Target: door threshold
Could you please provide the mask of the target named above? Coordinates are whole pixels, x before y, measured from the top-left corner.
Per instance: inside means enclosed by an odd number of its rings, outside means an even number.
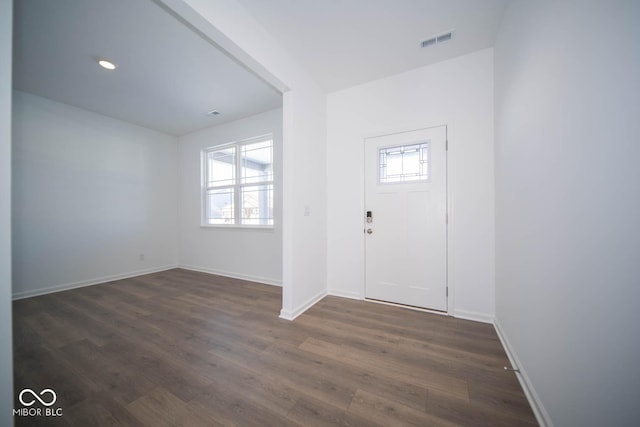
[[[364,301],[385,305],[393,306],[412,310],[417,311],[424,312],[441,315],[448,316],[448,312],[415,306],[396,303],[380,300],[368,298],[365,298]]]

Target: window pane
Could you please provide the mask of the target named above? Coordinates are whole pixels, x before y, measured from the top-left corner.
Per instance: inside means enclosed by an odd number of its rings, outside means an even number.
[[[235,147],[230,147],[225,149],[209,151],[207,153],[207,179],[206,186],[211,187],[229,185],[233,185],[235,182]]]
[[[253,225],[273,225],[273,185],[261,185],[259,186],[247,186],[241,188],[241,223]]]
[[[234,224],[234,188],[226,188],[228,189],[214,190],[208,190],[206,196],[206,224]]]
[[[379,174],[381,183],[402,182],[421,180],[429,180],[429,175],[428,162],[429,146],[427,142],[420,144],[414,144],[405,146],[384,148],[379,150]]]
[[[241,176],[243,184],[266,182],[273,181],[273,166],[272,157],[273,146],[271,140],[254,143],[241,146]]]

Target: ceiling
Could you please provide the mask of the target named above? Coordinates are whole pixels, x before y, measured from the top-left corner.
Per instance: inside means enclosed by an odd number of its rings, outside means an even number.
[[[238,0],[262,25],[316,80],[327,93],[445,60],[492,46],[508,0],[268,0]],[[452,41],[425,49],[420,48],[420,41],[451,29],[455,29]]]
[[[179,135],[253,115],[282,105],[282,95],[213,45],[186,27],[152,0],[14,0],[14,88],[174,135]],[[508,0],[236,0],[298,61],[327,93],[441,61],[492,46]],[[424,49],[419,48],[419,41],[451,29],[455,30],[452,41]],[[96,58],[109,58],[119,66],[110,73],[96,65]],[[207,115],[213,109],[220,111],[220,116]]]
[[[282,95],[189,29],[151,0],[14,0],[14,88],[173,135],[179,135],[256,114],[282,105]],[[115,71],[106,71],[95,63],[98,57],[108,58],[119,66]],[[218,117],[206,113],[214,109],[220,112]]]

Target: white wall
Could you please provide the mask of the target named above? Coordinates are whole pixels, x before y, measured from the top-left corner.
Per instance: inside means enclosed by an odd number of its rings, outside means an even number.
[[[329,94],[327,103],[328,177],[328,284],[330,293],[357,298],[364,297],[363,170],[363,138],[382,133],[446,124],[449,132],[449,151],[448,155],[450,211],[449,234],[449,281],[454,315],[491,322],[494,314],[494,214],[493,145],[493,49],[486,49],[475,53],[380,80]]]
[[[236,0],[162,0],[163,3],[178,13],[188,22],[210,37],[219,45],[227,49],[259,75],[285,91],[283,95],[283,303],[281,318],[292,319],[326,294],[326,144],[326,98],[318,86],[301,67],[297,64],[241,5]],[[310,215],[305,217],[305,207],[309,208]]]
[[[254,116],[182,136],[179,140],[179,237],[180,244],[179,264],[188,268],[273,284],[282,284],[282,214],[281,210],[282,190],[282,109],[276,109]],[[229,229],[205,227],[200,227],[201,217],[201,151],[209,147],[262,135],[272,133],[274,140],[274,228],[269,230],[245,229]]]
[[[508,8],[495,48],[496,179],[496,321],[535,394],[543,417],[557,426],[636,426],[640,417],[640,335],[638,331],[640,215],[640,48],[640,1],[575,1],[516,2]]]
[[[286,92],[283,96],[283,153],[282,236],[283,240],[282,257],[283,307],[281,316],[292,320],[326,293],[326,183],[325,142],[326,126],[325,96],[316,84],[236,0],[203,1],[199,0],[160,0],[165,6],[212,40],[273,85]],[[84,284],[117,276],[111,275],[116,269],[105,266],[114,262],[125,266],[127,271],[132,266],[129,252],[120,255],[109,252],[101,263],[73,274],[60,268],[47,278],[47,289]],[[43,285],[33,283],[42,281],[43,277],[34,277],[21,261],[16,275],[18,296],[41,292]],[[155,242],[156,253],[152,253],[152,263],[146,251],[147,261],[145,266],[162,264],[160,253],[167,249],[164,242]],[[34,230],[23,227],[21,240],[26,243],[33,242]],[[93,241],[85,243],[93,249],[88,252],[88,257],[95,257],[97,245]],[[54,271],[60,263],[55,257],[46,261]],[[29,249],[17,243],[14,251],[21,253]],[[170,233],[145,234],[150,240]],[[31,220],[20,219],[13,225],[17,228]],[[128,247],[145,246],[141,240]],[[106,276],[96,277],[96,273],[103,270]],[[172,202],[167,198],[163,200],[169,206]],[[107,232],[101,236],[108,240]],[[60,240],[60,235],[51,238]],[[17,206],[14,211],[24,208]]]
[[[11,65],[12,51],[12,0],[0,0],[0,425],[10,426],[13,422],[12,410],[13,406],[12,326],[11,279],[11,117],[12,81],[11,77],[12,69]]]
[[[177,261],[177,190],[177,138],[23,92],[14,92],[13,115],[13,292],[16,297],[27,296],[66,287],[91,283],[117,277],[174,266]],[[144,262],[138,257],[144,253]]]

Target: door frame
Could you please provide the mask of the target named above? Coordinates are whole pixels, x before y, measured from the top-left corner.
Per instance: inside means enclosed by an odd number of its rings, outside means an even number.
[[[413,310],[427,312],[442,315],[451,315],[454,311],[455,298],[453,274],[452,238],[454,227],[453,214],[453,188],[451,178],[451,171],[452,167],[449,156],[449,150],[451,146],[451,142],[449,139],[449,125],[445,123],[443,124],[434,124],[402,127],[404,128],[376,132],[368,134],[362,136],[361,142],[360,199],[360,212],[363,229],[361,245],[363,254],[362,275],[363,279],[360,294],[362,300],[374,303],[401,307]],[[365,222],[364,214],[365,210],[365,162],[366,156],[365,152],[367,139],[417,131],[434,129],[444,127],[446,148],[445,153],[446,187],[445,191],[447,215],[446,232],[446,251],[445,255],[446,263],[446,280],[447,294],[446,301],[447,309],[445,312],[430,309],[410,306],[389,302],[380,301],[366,298],[366,242],[364,230]]]

